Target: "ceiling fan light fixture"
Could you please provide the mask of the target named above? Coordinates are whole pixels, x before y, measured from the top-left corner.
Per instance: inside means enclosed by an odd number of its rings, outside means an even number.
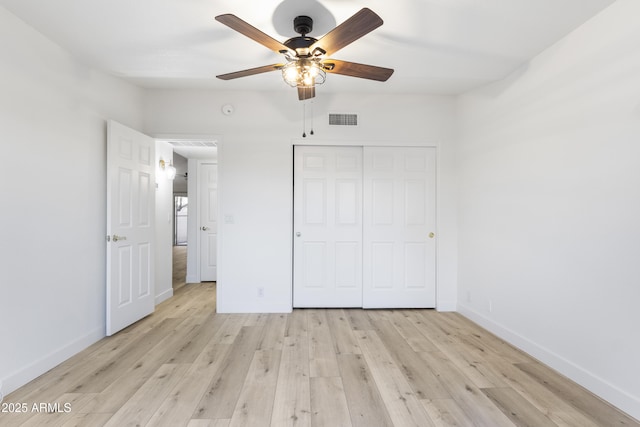
[[[307,36],[313,29],[313,19],[307,15],[296,16],[294,20],[294,31],[300,35],[281,42],[275,39],[232,14],[219,15],[215,17],[217,21],[261,44],[265,47],[284,56],[286,62],[262,66],[216,76],[224,81],[278,70],[287,84],[298,89],[298,100],[306,100],[315,97],[315,86],[325,82],[326,73],[340,74],[346,76],[381,81],[386,81],[393,73],[393,69],[338,60],[330,58],[334,53],[356,41],[382,25],[383,21],[375,12],[365,7],[318,39]]]
[[[282,69],[283,80],[289,85],[293,87],[303,86],[308,87],[318,85],[324,83],[326,79],[326,74],[321,64],[316,61],[302,59],[300,60],[288,62]]]

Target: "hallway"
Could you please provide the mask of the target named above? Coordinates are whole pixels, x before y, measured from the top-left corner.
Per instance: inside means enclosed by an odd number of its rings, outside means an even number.
[[[173,264],[172,283],[172,287],[174,292],[186,284],[186,277],[187,255],[187,245],[183,246],[173,246]]]

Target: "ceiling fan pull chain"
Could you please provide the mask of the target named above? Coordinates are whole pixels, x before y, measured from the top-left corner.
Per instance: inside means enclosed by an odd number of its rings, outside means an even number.
[[[314,121],[314,111],[313,107],[314,105],[314,101],[312,100],[308,102],[310,102],[310,106],[311,112],[310,111],[311,119],[311,126],[310,135],[314,135],[313,125]]]
[[[306,138],[306,131],[305,133],[306,127],[306,103],[307,102],[303,101],[303,130],[302,137],[305,138]]]

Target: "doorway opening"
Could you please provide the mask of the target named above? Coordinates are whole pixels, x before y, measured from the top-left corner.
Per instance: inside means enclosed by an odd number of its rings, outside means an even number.
[[[189,284],[204,281],[201,274],[202,259],[208,255],[202,253],[203,227],[212,227],[203,223],[201,206],[204,201],[200,190],[203,185],[201,169],[203,163],[212,163],[217,164],[217,144],[221,137],[212,135],[206,136],[199,136],[163,135],[157,137],[157,141],[166,142],[173,151],[173,165],[176,169],[176,176],[173,182],[173,193],[171,197],[173,204],[173,209],[171,229],[171,242],[174,260],[174,273],[179,273],[178,282],[174,281],[174,289],[177,282]]]

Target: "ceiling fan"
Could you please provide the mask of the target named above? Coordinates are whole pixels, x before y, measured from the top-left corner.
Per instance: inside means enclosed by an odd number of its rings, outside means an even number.
[[[286,83],[298,89],[298,99],[303,100],[313,98],[315,94],[315,85],[324,83],[327,73],[331,73],[385,82],[393,73],[392,69],[328,58],[334,53],[382,25],[384,21],[376,14],[368,8],[364,8],[319,39],[307,36],[313,29],[313,20],[308,16],[296,16],[293,23],[295,32],[301,34],[281,43],[232,14],[219,15],[214,19],[276,52],[284,55],[285,62],[219,75],[216,77],[225,80],[229,80],[267,72],[280,70]]]

